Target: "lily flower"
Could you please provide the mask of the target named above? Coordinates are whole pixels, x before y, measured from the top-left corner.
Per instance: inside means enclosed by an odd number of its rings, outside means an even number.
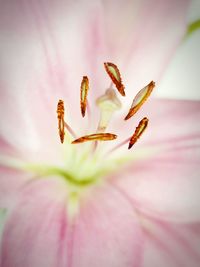
[[[0,2],[1,61],[0,74],[0,111],[1,121],[0,144],[0,207],[4,215],[0,244],[0,267],[154,267],[199,266],[200,258],[199,233],[200,229],[199,168],[199,145],[200,131],[199,127],[200,105],[199,101],[174,100],[154,98],[153,95],[167,65],[183,38],[186,28],[186,17],[189,4],[188,0],[110,1],[29,0],[25,1],[9,0]]]

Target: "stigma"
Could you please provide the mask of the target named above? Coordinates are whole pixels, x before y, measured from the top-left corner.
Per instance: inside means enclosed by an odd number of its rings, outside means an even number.
[[[64,119],[64,113],[65,109],[63,100],[59,100],[57,106],[58,129],[61,143],[65,142],[64,141],[65,135],[65,128],[68,135],[68,132],[75,139],[71,143],[72,145],[77,144],[88,142],[94,142],[93,150],[95,151],[98,141],[112,141],[118,138],[116,133],[105,132],[108,127],[110,122],[112,118],[115,114],[115,112],[119,111],[122,107],[121,101],[117,95],[117,92],[122,96],[125,96],[125,86],[123,85],[119,69],[115,64],[108,62],[103,64],[106,71],[112,81],[110,87],[106,90],[104,94],[98,97],[96,101],[96,104],[100,111],[100,116],[99,121],[97,125],[96,131],[90,134],[87,134],[78,138],[75,137],[77,136],[69,125]],[[130,109],[128,113],[124,119],[127,120],[134,116],[137,111],[141,108],[152,92],[155,86],[155,82],[151,81],[151,82],[140,90],[139,91],[134,98]],[[132,136],[122,142],[112,149],[111,152],[128,142],[128,149],[132,148],[133,145],[137,142],[144,132],[148,125],[149,119],[145,116],[138,124]],[[87,76],[83,76],[80,87],[80,108],[82,117],[84,117],[89,104],[87,99],[89,88],[89,79]],[[114,84],[117,90],[117,91],[113,87]]]
[[[96,103],[96,104],[100,110],[100,119],[98,125],[97,132],[104,132],[108,126],[111,119],[115,112],[121,109],[122,105],[121,102],[117,96],[115,91],[111,88],[108,88],[103,95],[97,98]]]

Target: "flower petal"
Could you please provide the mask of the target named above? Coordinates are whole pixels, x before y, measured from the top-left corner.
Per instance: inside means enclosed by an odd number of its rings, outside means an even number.
[[[200,225],[198,224],[194,225],[183,225],[168,223],[162,221],[157,221],[151,218],[146,218],[146,222],[144,224],[144,228],[146,239],[145,245],[144,262],[144,267],[153,267],[157,266],[168,267],[177,267],[181,266],[188,267],[198,267],[200,259],[200,237],[199,233]]]
[[[9,215],[3,231],[1,251],[1,267],[9,267],[30,266],[34,267],[67,266],[68,256],[67,251],[67,239],[70,238],[67,217],[67,212],[65,200],[66,194],[65,185],[63,181],[49,179],[51,180],[43,180],[33,181],[24,186],[13,210]]]
[[[66,186],[62,181],[50,179],[51,180],[43,180],[33,181],[27,184],[22,190],[15,208],[11,213],[7,220],[3,234],[2,244],[1,267],[7,267],[30,266],[34,267],[67,266],[82,267],[95,266],[93,267],[103,266],[128,267],[141,266],[143,251],[143,237],[137,217],[132,207],[115,189],[110,186],[105,186],[94,189],[81,203],[81,211],[79,215],[70,221],[67,217],[66,196]]]
[[[189,5],[189,1],[185,0],[171,1],[161,1],[153,0],[151,1],[139,1],[135,8],[135,2],[132,2],[132,7],[130,4],[128,15],[137,10],[134,21],[128,16],[129,20],[128,20],[131,30],[127,31],[128,38],[123,39],[118,31],[117,32],[120,40],[117,44],[113,44],[117,55],[120,51],[124,51],[124,56],[121,60],[124,66],[120,66],[116,61],[120,68],[123,77],[123,72],[125,73],[124,84],[129,86],[126,87],[127,95],[130,98],[153,79],[156,83],[160,80],[163,73],[175,52],[186,30],[186,17]],[[122,6],[118,6],[119,10],[123,9]],[[121,12],[119,11],[120,15],[121,19]],[[119,25],[121,22],[119,18]]]
[[[1,128],[2,135],[14,145],[33,148],[37,147],[41,148],[45,139],[51,143],[57,130],[56,109],[57,102],[60,98],[66,101],[66,120],[73,125],[75,118],[80,118],[79,97],[80,79],[85,73],[89,75],[96,72],[95,65],[95,59],[98,58],[98,54],[102,55],[103,45],[100,44],[104,41],[102,34],[104,28],[99,26],[102,21],[100,2],[81,2],[77,4],[70,1],[61,1],[25,1],[27,2],[10,1],[2,2],[0,10],[0,29],[2,33],[2,37],[0,53],[1,57],[1,74],[0,81],[1,103],[0,108],[1,120],[3,124]],[[11,137],[15,130],[15,134],[12,139]],[[104,56],[100,62],[103,62]]]
[[[91,194],[82,204],[81,213],[74,232],[74,244],[73,242],[74,249],[73,266],[80,267],[86,267],[90,266],[97,267],[107,266],[120,267],[132,267],[141,266],[143,251],[143,237],[137,216],[129,202],[116,190],[110,186],[106,185],[94,189]]]
[[[130,167],[117,175],[119,178],[117,182],[120,186],[132,199],[137,206],[145,212],[152,215],[166,220],[191,221],[195,221],[200,219],[200,197],[199,193],[200,181],[199,177],[200,153],[200,127],[198,122],[200,119],[200,102],[162,100],[164,101],[153,101],[154,105],[154,109],[149,117],[149,126],[139,143],[144,142],[144,146],[136,144],[132,151],[135,155],[136,160],[137,160],[137,153],[149,151],[149,155],[145,158],[138,158],[138,161],[133,162]]]
[[[9,208],[13,206],[16,200],[18,193],[18,192],[23,185],[28,179],[28,174],[21,171],[14,170],[6,167],[0,166],[0,175],[1,173],[0,182],[0,208]]]

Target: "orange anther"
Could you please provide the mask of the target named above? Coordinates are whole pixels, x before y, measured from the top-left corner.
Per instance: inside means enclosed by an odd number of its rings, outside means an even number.
[[[152,91],[155,86],[155,82],[151,81],[148,85],[143,88],[138,92],[133,101],[130,109],[128,113],[125,118],[125,120],[127,120],[133,116],[140,108],[144,103],[150,95]]]
[[[143,133],[146,128],[148,124],[148,120],[145,116],[139,123],[135,130],[135,131],[130,140],[129,143],[128,149],[129,149],[133,146]]]
[[[115,64],[108,62],[103,64],[105,65],[104,66],[106,71],[110,77],[112,81],[115,85],[117,89],[122,96],[125,96],[125,92],[124,90],[125,88],[123,84],[122,85],[122,81],[120,73],[118,68]]]
[[[64,128],[64,102],[63,100],[59,100],[57,106],[57,111],[58,125],[60,140],[62,144],[64,141],[64,137],[65,133]]]
[[[117,135],[109,133],[97,133],[95,134],[87,135],[79,138],[73,141],[72,144],[76,144],[85,142],[90,141],[108,141],[113,140],[117,138]]]
[[[83,76],[82,83],[81,81],[80,95],[80,99],[81,111],[83,118],[85,115],[87,103],[87,96],[89,88],[89,80],[87,76]]]

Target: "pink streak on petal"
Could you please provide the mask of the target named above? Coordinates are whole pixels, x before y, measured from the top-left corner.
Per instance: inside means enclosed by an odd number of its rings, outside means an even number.
[[[55,266],[62,267],[67,266],[68,254],[67,239],[71,236],[68,232],[68,227],[67,212],[65,200],[66,196],[65,183],[58,180],[50,179],[48,180],[43,180],[33,181],[27,184],[21,192],[15,207],[9,215],[5,227],[2,238],[1,265],[3,267],[19,267],[17,266],[46,267]]]
[[[76,220],[74,224],[69,225],[66,214],[66,207],[65,203],[66,195],[66,191],[62,181],[50,179],[48,180],[40,180],[27,183],[22,190],[14,209],[9,216],[4,230],[2,242],[1,267],[8,267],[28,266],[35,267],[48,267],[55,266],[59,267],[86,266],[101,266],[140,267],[143,253],[143,237],[140,228],[138,224],[137,217],[129,203],[122,197],[111,186],[93,189],[96,197],[94,200],[93,195],[86,197],[82,204],[80,216]]]
[[[165,157],[161,160],[162,155],[154,157],[152,160],[148,160],[148,162],[135,163],[132,167],[128,168],[114,178],[120,177],[116,181],[127,193],[135,202],[139,204],[140,209],[145,213],[154,215],[155,217],[162,218],[164,217],[166,221],[186,221],[190,222],[199,220],[200,215],[199,210],[200,210],[199,203],[199,178],[198,167],[200,163],[199,160],[195,164],[195,160],[188,160],[188,157],[184,157],[182,152],[177,155],[175,151],[172,153],[165,153]],[[189,153],[194,156],[195,158],[194,152]]]
[[[168,223],[161,221],[157,221],[156,224],[162,228],[164,232],[165,230],[169,236],[173,238],[175,242],[179,245],[184,252],[185,253],[187,253],[190,258],[194,260],[195,263],[200,262],[200,250],[197,248],[199,247],[194,246],[193,241],[189,238],[188,237],[186,238],[185,232],[189,231],[187,230],[189,229],[185,229],[182,231],[180,230],[179,225],[171,225]],[[197,251],[198,249],[198,253]],[[200,239],[200,236],[199,237]]]
[[[2,154],[7,155],[13,156],[17,154],[17,152],[14,147],[11,146],[5,139],[0,136],[0,150]]]
[[[135,267],[143,266],[141,264],[143,249],[143,236],[139,225],[137,216],[129,202],[110,185],[105,185],[105,186],[94,188],[89,196],[82,201],[80,217],[75,226],[74,241],[73,266],[80,267],[86,267],[91,266],[98,267],[105,266],[126,267],[130,266]]]
[[[117,185],[111,180],[110,182],[121,195],[131,204],[139,219],[142,230],[145,237],[145,242],[144,261],[143,266],[148,267],[163,266],[169,267],[190,266],[197,267],[199,263],[200,259],[200,239],[199,224],[185,224],[169,223],[162,219],[158,220],[152,217],[145,215],[141,210],[139,205],[134,201],[130,197],[124,190]]]
[[[189,225],[168,223],[161,221],[156,221],[155,219],[146,217],[147,221],[146,224],[146,248],[144,258],[144,265],[149,267],[154,266],[186,266],[197,267],[199,264],[200,251],[199,248],[199,235],[196,237],[197,243],[193,241],[193,237],[191,229],[193,228],[193,224]],[[169,263],[166,265],[164,264]]]

